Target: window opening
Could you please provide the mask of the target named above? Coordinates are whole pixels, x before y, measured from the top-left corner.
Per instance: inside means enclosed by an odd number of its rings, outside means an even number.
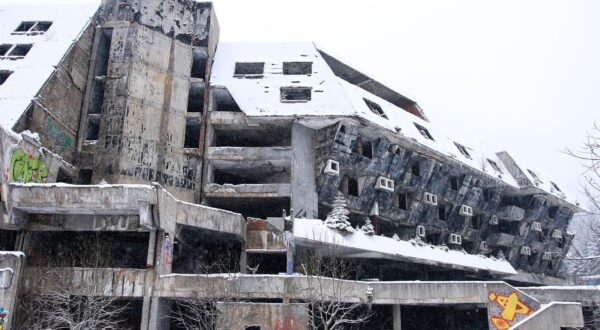
[[[199,148],[200,130],[200,118],[196,117],[187,117],[186,120],[185,139],[184,144],[184,148]]]
[[[488,159],[487,160],[487,161],[492,167],[495,171],[500,173],[503,174],[503,172],[499,166],[495,161]]]
[[[0,70],[0,85],[4,84],[4,83],[9,77],[13,72],[13,71],[4,70]]]
[[[263,75],[264,73],[264,62],[236,62],[235,67],[234,75]]]
[[[420,167],[418,162],[413,162],[411,166],[411,173],[413,176],[420,177]]]
[[[0,56],[3,56],[7,54],[8,52],[13,46],[12,44],[0,44]]]
[[[399,193],[397,196],[396,202],[397,204],[396,206],[401,209],[403,210],[407,210],[408,208],[408,198],[406,193]]]
[[[311,100],[311,87],[280,87],[280,102],[302,102]]]
[[[365,98],[363,98],[364,101],[371,111],[372,112],[386,119],[388,119],[388,117],[382,109],[378,104]]]
[[[459,186],[459,182],[458,177],[454,176],[453,175],[450,179],[450,186],[452,190],[457,191]]]
[[[430,140],[435,141],[431,134],[429,132],[426,128],[416,123],[414,123],[415,126],[420,133],[423,137]]]
[[[286,75],[308,75],[312,74],[312,62],[283,62],[283,74]]]
[[[454,143],[457,148],[466,158],[471,159],[473,159],[472,158],[466,147],[458,143],[454,142]]]

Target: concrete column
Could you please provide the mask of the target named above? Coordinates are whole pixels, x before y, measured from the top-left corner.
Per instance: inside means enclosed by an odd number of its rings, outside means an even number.
[[[392,306],[393,310],[393,330],[401,330],[401,305],[394,305]]]
[[[148,327],[147,329],[158,330],[170,330],[170,321],[169,317],[171,306],[171,302],[170,300],[157,297],[152,297],[150,304],[150,315]]]
[[[246,274],[247,272],[247,257],[246,246],[246,242],[244,241],[241,245],[240,258],[239,265],[241,274]]]

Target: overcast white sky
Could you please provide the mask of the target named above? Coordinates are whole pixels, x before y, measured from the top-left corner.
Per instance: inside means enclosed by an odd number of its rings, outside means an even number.
[[[564,147],[580,147],[587,131],[596,120],[600,125],[600,1],[588,0],[491,1],[471,0],[448,1],[444,0],[383,1],[327,0],[214,0],[215,7],[221,29],[221,41],[312,41],[332,55],[418,102],[432,122],[445,124],[450,136],[491,151],[507,150],[532,166],[553,176],[558,184],[576,194],[580,189],[578,182],[582,169],[577,161],[561,153]],[[95,0],[0,0],[0,3],[68,3],[87,2]]]

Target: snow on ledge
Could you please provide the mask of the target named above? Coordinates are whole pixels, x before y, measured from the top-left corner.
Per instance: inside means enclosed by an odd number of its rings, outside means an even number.
[[[392,238],[377,236],[368,236],[361,232],[344,235],[340,232],[329,228],[319,219],[294,219],[294,236],[296,240],[300,240],[338,245],[348,249],[369,253],[369,257],[373,257],[373,253],[379,254],[382,258],[393,259],[408,259],[415,262],[430,264],[435,263],[448,266],[452,268],[468,268],[502,274],[513,275],[517,274],[516,270],[506,260],[491,258],[481,255],[473,255],[462,251],[450,250],[437,246],[411,241],[396,240]]]
[[[0,251],[0,256],[7,255],[9,255],[17,257],[23,257],[25,256],[23,252],[17,251]]]

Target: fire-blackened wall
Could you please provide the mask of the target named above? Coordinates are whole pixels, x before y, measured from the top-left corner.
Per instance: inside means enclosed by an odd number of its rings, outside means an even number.
[[[398,234],[400,238],[408,240],[417,236],[417,225],[425,227],[425,235],[421,238],[431,244],[446,245],[452,249],[464,249],[471,254],[501,255],[512,263],[515,268],[537,273],[556,274],[562,257],[570,243],[570,236],[561,234],[559,238],[555,231],[566,234],[566,227],[573,213],[567,206],[562,206],[556,199],[530,194],[519,194],[517,189],[459,163],[439,157],[432,152],[417,144],[402,140],[394,141],[379,134],[377,130],[358,126],[353,122],[343,122],[316,131],[316,171],[319,200],[319,217],[324,218],[329,210],[336,194],[341,190],[345,195],[353,226],[362,225],[365,218],[370,217],[379,233],[389,237]],[[379,176],[395,181],[393,191],[376,188]],[[339,162],[339,174],[324,173],[329,159]],[[437,206],[425,202],[425,193],[437,195]],[[450,241],[450,234],[461,235],[462,241],[459,245]],[[463,205],[473,208],[473,216],[466,215],[460,210]],[[533,222],[541,222],[542,232],[532,231]],[[522,247],[530,247],[530,254]],[[514,216],[523,213],[522,219]]]
[[[93,168],[92,184],[103,179],[110,183],[146,183],[150,181],[157,181],[163,184],[177,197],[187,201],[198,201],[201,170],[201,152],[198,143],[190,148],[186,143],[186,134],[199,141],[201,137],[200,130],[185,133],[188,121],[188,98],[193,65],[206,65],[210,60],[207,55],[215,52],[207,49],[208,45],[216,46],[214,39],[218,37],[218,33],[210,33],[211,19],[211,4],[172,0],[174,1],[106,1],[101,8],[101,17],[105,22],[102,26],[103,33],[110,33],[105,74],[93,75],[92,80],[103,83],[102,109],[99,115],[89,112],[85,130],[98,130],[97,135],[84,134],[83,150],[93,157]],[[195,63],[193,53],[206,52],[206,57],[199,56],[201,63]],[[92,119],[98,117],[97,124]]]

